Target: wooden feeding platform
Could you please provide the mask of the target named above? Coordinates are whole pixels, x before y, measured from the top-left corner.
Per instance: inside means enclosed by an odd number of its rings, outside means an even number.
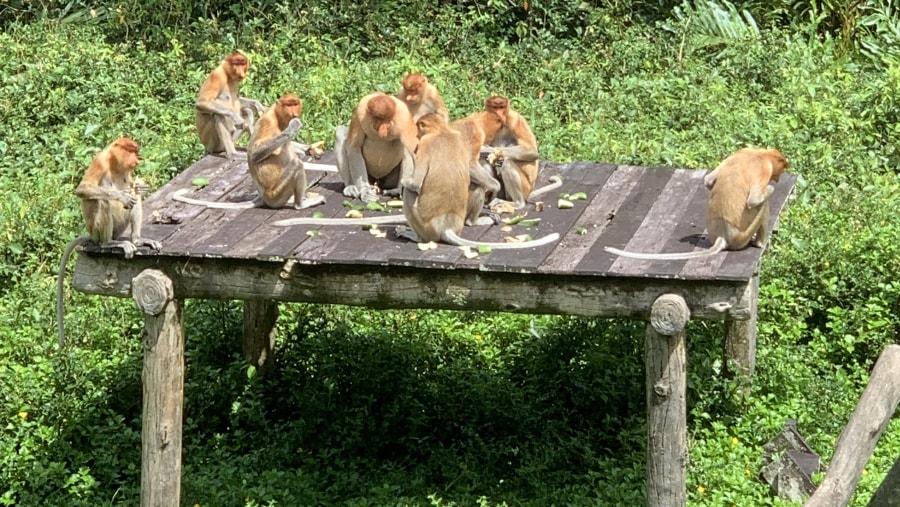
[[[726,320],[726,355],[733,370],[750,376],[754,370],[758,273],[762,250],[753,248],[687,261],[647,261],[621,258],[604,252],[604,245],[639,251],[689,251],[709,247],[704,231],[708,193],[702,181],[706,171],[628,166],[587,162],[542,162],[539,186],[555,175],[562,176],[562,187],[537,198],[546,202],[542,212],[529,203],[527,218],[541,218],[538,227],[513,226],[509,233],[496,226],[465,227],[461,236],[475,241],[500,242],[507,236],[529,234],[536,238],[556,231],[561,237],[556,243],[523,250],[497,250],[469,259],[458,247],[443,245],[422,252],[415,243],[396,237],[393,224],[379,226],[387,235],[378,238],[360,226],[274,226],[273,221],[302,216],[344,217],[348,210],[338,173],[309,171],[311,190],[325,196],[326,204],[310,209],[214,209],[174,201],[170,196],[199,177],[210,180],[207,186],[189,191],[190,198],[226,202],[251,201],[256,193],[243,156],[230,162],[219,156],[205,156],[144,201],[144,236],[162,242],[159,253],[143,248],[130,260],[119,251],[87,246],[78,256],[73,279],[75,289],[92,294],[134,298],[145,314],[142,505],[178,505],[180,493],[184,352],[182,302],[185,298],[243,299],[245,357],[264,372],[273,365],[274,330],[278,301],[346,304],[382,309],[442,308],[641,319],[649,322],[646,340],[648,424],[648,506],[685,505],[686,439],[686,368],[684,327],[688,319]],[[785,174],[770,199],[772,229],[792,190],[797,176]],[[587,199],[575,200],[572,209],[557,208],[559,193],[583,193]],[[334,154],[326,153],[317,163],[332,163]],[[387,212],[362,210],[367,217]]]

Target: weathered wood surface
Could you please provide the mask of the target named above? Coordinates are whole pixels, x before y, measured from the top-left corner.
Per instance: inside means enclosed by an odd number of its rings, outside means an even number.
[[[686,504],[687,432],[686,398],[687,394],[686,341],[685,325],[691,317],[687,304],[679,295],[663,294],[653,304],[645,339],[646,393],[648,412],[647,483],[647,506],[652,507],[682,507]]]
[[[161,271],[147,270],[139,273],[134,280],[134,299],[145,316],[144,332],[143,393],[141,507],[177,507],[180,503],[180,486],[182,463],[182,426],[184,371],[184,334],[182,302],[173,298],[174,290],[171,281]]]
[[[270,224],[277,220],[321,212],[325,217],[343,217],[347,211],[338,174],[310,171],[311,191],[325,195],[325,205],[305,210],[238,209],[234,210],[209,209],[172,200],[171,193],[189,187],[193,177],[207,177],[211,184],[190,193],[193,198],[217,201],[250,201],[256,193],[243,158],[230,162],[220,157],[206,156],[146,199],[144,236],[162,241],[163,249],[157,254],[143,249],[138,256],[251,259],[281,262],[292,257],[305,264],[349,264],[524,273],[566,274],[609,277],[747,281],[757,269],[762,251],[756,247],[693,261],[645,261],[621,258],[604,252],[604,245],[643,251],[693,251],[710,245],[704,233],[707,192],[701,183],[705,171],[664,168],[649,168],[585,162],[562,163],[542,162],[539,183],[545,183],[551,175],[562,174],[563,187],[538,198],[546,203],[543,213],[528,205],[528,218],[542,218],[539,227],[514,226],[512,233],[503,232],[499,226],[466,227],[462,236],[477,241],[503,241],[506,236],[528,233],[535,237],[560,232],[561,240],[551,245],[518,251],[496,251],[467,260],[458,248],[446,245],[422,253],[415,244],[395,237],[394,226],[382,226],[388,233],[387,238],[376,238],[358,226],[310,226],[276,227]],[[773,225],[785,204],[797,177],[785,174],[771,199]],[[586,192],[588,199],[575,201],[575,208],[561,211],[556,205],[560,193]],[[334,154],[328,152],[319,162],[332,163]],[[365,216],[378,216],[385,212],[364,211]],[[309,230],[319,230],[318,236],[306,235]]]
[[[803,507],[842,507],[848,505],[864,468],[884,430],[900,403],[900,345],[889,345],[882,352],[872,371],[867,385],[847,425],[838,439],[832,459],[825,477],[815,492]],[[900,499],[895,498],[888,505],[897,505]]]
[[[120,255],[80,255],[73,274],[73,286],[80,291],[93,294],[121,297],[130,297],[132,277],[144,269],[153,268],[165,270],[174,283],[178,298],[193,298],[294,301],[342,304],[382,309],[425,308],[464,310],[487,310],[543,314],[560,314],[647,319],[654,300],[662,293],[679,293],[689,305],[693,319],[721,320],[727,317],[750,319],[751,302],[747,299],[746,282],[664,280],[536,274],[523,275],[515,273],[416,268],[399,266],[324,265],[303,264],[294,260],[278,262],[213,258],[169,258],[158,256],[139,256],[126,260]]]

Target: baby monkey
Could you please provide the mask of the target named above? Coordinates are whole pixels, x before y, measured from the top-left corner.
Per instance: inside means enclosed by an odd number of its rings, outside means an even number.
[[[82,210],[89,236],[81,236],[71,241],[65,248],[58,271],[57,290],[57,316],[59,345],[64,345],[63,319],[64,313],[62,304],[63,294],[63,282],[67,262],[74,249],[90,240],[97,242],[101,247],[118,247],[123,249],[126,258],[132,258],[138,246],[146,246],[158,251],[161,246],[159,242],[141,237],[142,211],[141,193],[145,190],[135,185],[132,174],[139,161],[139,146],[133,139],[122,137],[113,142],[105,149],[95,155],[75,192],[81,200]],[[116,240],[129,226],[131,230],[130,240]]]
[[[769,235],[768,225],[770,213],[768,200],[774,190],[773,182],[777,182],[789,165],[783,154],[778,149],[758,149],[744,148],[729,156],[704,178],[704,184],[710,191],[707,213],[707,228],[712,247],[702,251],[679,253],[635,253],[605,246],[605,251],[621,256],[649,260],[679,260],[706,257],[728,250],[740,250],[751,244],[761,248],[765,245]]]

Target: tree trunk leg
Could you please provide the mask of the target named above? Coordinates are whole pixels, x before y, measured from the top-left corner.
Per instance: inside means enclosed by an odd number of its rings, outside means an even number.
[[[180,503],[184,369],[184,331],[182,302],[173,298],[173,286],[171,280],[158,270],[148,269],[137,275],[132,282],[132,293],[139,309],[144,313],[145,321],[143,336],[144,357],[142,374],[143,394],[141,507],[178,507]]]
[[[742,320],[737,320],[726,316],[725,323],[726,330],[725,341],[725,353],[727,369],[732,375],[740,375],[748,378],[752,377],[755,370],[757,330],[757,320],[759,281],[759,276],[756,272],[749,282],[745,290],[745,297],[749,299],[751,309],[749,318]]]
[[[688,307],[681,296],[667,294],[661,296],[654,302],[645,340],[646,385],[648,414],[647,480],[647,506],[652,507],[683,507],[686,503],[686,470],[687,456],[686,407],[686,351],[684,327],[689,319]]]
[[[274,369],[274,355],[276,326],[278,315],[278,307],[276,302],[267,300],[245,300],[243,304],[243,352],[245,360],[257,368],[257,372],[262,376],[269,374]]]

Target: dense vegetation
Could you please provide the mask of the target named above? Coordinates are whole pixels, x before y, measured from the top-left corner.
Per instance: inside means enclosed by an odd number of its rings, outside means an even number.
[[[304,139],[331,139],[334,126],[346,121],[356,100],[371,89],[394,90],[404,72],[421,69],[439,86],[454,118],[476,110],[489,93],[505,93],[533,124],[544,158],[709,168],[740,146],[778,146],[788,157],[800,183],[763,264],[757,369],[752,397],[742,402],[737,385],[722,378],[722,325],[692,322],[689,332],[690,446],[688,488],[690,505],[783,505],[758,478],[762,445],[793,417],[812,446],[828,460],[882,347],[896,341],[900,327],[900,221],[897,217],[900,65],[894,44],[900,21],[889,0],[854,2],[824,0],[726,3],[722,0],[477,2],[268,0],[185,2],[5,0],[0,12],[0,282],[0,505],[137,505],[140,485],[141,320],[132,302],[67,293],[69,347],[55,347],[53,314],[55,270],[64,244],[83,230],[73,188],[94,152],[119,135],[130,134],[143,143],[141,176],[156,188],[198,158],[202,150],[193,130],[193,96],[207,71],[234,47],[245,49],[254,63],[243,90],[266,103],[288,90],[304,97]],[[240,305],[234,302],[189,301],[183,496],[184,505],[639,505],[644,503],[645,420],[642,349],[643,323],[557,317],[415,311],[378,312],[339,306],[282,305],[276,374],[261,381],[240,360]],[[853,505],[864,505],[900,452],[900,423],[893,421],[863,475]]]

